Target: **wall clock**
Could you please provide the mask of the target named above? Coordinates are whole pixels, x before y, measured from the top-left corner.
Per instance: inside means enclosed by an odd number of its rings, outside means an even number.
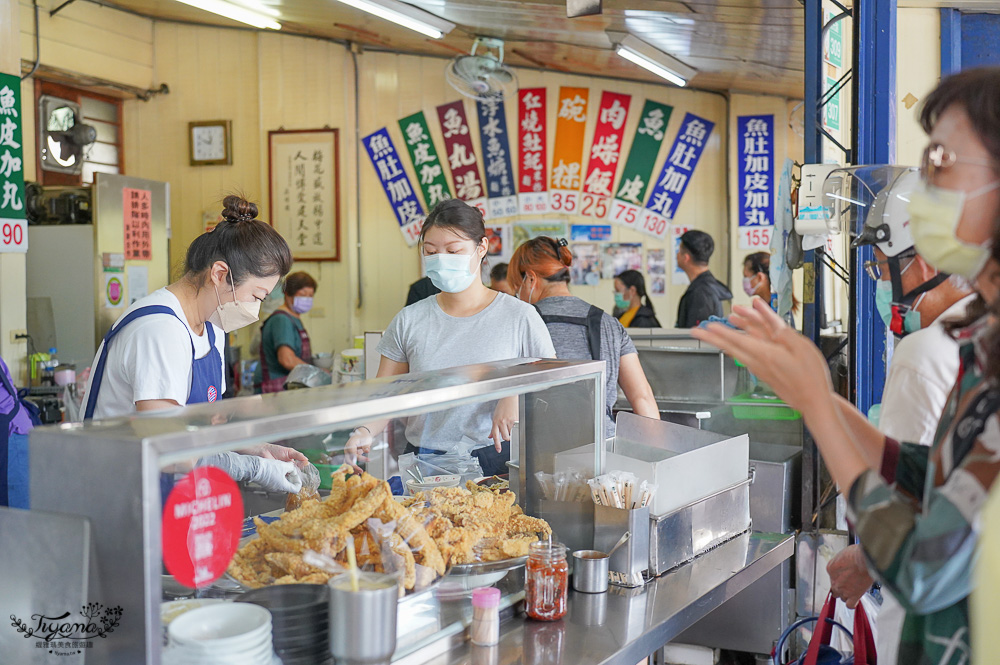
[[[213,121],[189,122],[189,148],[190,162],[191,166],[208,165],[232,165],[231,136],[231,120],[215,120]]]

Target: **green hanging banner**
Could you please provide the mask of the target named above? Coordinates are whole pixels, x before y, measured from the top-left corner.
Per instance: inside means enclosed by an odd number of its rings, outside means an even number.
[[[14,75],[0,74],[0,252],[26,252],[28,244],[27,227],[25,212],[25,188],[23,168],[22,129],[23,119],[20,100],[21,94],[20,78]]]
[[[432,209],[440,201],[452,198],[443,168],[432,140],[424,113],[420,111],[398,121],[405,143],[428,210]]]
[[[673,107],[650,100],[646,100],[618,186],[614,200],[608,213],[609,220],[635,229],[639,223],[643,204],[658,153],[662,145]]]

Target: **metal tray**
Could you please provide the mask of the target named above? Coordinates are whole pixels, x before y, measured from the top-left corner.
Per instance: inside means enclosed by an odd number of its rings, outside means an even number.
[[[525,556],[489,562],[479,562],[454,565],[446,572],[446,576],[451,576],[455,577],[469,575],[477,575],[501,572],[508,572],[522,566],[527,562],[528,556]]]
[[[747,479],[665,515],[650,519],[649,573],[657,576],[682,564],[750,529],[749,488],[754,479],[752,474]]]

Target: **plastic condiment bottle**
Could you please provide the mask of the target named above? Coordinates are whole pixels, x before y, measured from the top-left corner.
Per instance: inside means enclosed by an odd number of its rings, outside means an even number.
[[[526,612],[529,618],[542,621],[555,621],[564,617],[567,609],[568,569],[565,546],[560,543],[550,543],[543,540],[532,544],[529,548],[529,556],[526,566]]]
[[[476,645],[483,646],[488,646],[497,644],[499,640],[499,605],[501,597],[501,593],[499,589],[492,587],[474,589],[472,594],[473,618],[470,631],[471,642]]]

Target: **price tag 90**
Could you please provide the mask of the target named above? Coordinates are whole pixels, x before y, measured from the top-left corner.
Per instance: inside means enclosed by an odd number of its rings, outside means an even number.
[[[26,220],[0,219],[0,252],[25,253],[28,247],[28,239],[27,224]]]

